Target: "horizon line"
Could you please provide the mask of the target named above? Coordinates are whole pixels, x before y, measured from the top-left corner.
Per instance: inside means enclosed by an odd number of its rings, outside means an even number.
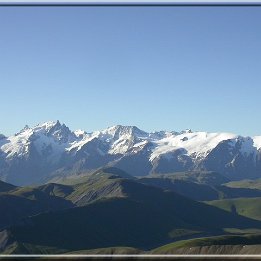
[[[78,128],[73,130],[69,127],[68,127],[66,123],[59,120],[46,120],[48,121],[43,121],[38,123],[34,125],[25,124],[24,127],[17,131],[13,134],[7,135],[3,133],[0,130],[0,135],[2,135],[7,138],[15,135],[21,132],[26,128],[32,129],[38,126],[44,125],[44,124],[48,123],[53,124],[57,124],[58,122],[62,125],[65,125],[71,132],[82,131],[86,132],[88,134],[93,134],[93,133],[106,130],[110,128],[117,127],[135,127],[141,131],[145,132],[149,134],[159,132],[167,132],[172,133],[170,132],[175,132],[180,135],[187,132],[188,133],[196,133],[203,132],[211,134],[209,133],[222,133],[233,134],[237,136],[246,137],[251,137],[249,138],[261,136],[261,134],[253,135],[244,135],[229,131],[213,131],[195,130],[192,128],[185,128],[178,131],[176,130],[170,130],[164,129],[156,130],[156,129],[148,131],[140,128],[136,125],[120,124],[111,125],[104,128],[96,129],[88,131],[87,131],[82,128]]]

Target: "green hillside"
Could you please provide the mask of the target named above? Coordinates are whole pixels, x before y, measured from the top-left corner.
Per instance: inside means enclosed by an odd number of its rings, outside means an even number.
[[[65,198],[73,192],[74,190],[72,186],[59,184],[52,183],[48,183],[48,184],[43,185],[36,188],[52,196],[55,196]]]
[[[73,175],[69,177],[65,177],[53,180],[54,183],[69,185],[69,186],[83,183],[87,182],[91,177],[91,179],[94,178],[95,176],[97,177],[105,175],[106,176],[115,176],[123,178],[132,179],[136,179],[135,177],[120,169],[113,167],[103,167],[93,171],[89,172],[85,172],[77,175]]]
[[[189,178],[191,177],[184,174],[177,177],[173,174],[174,175],[164,175],[156,176],[156,175],[143,178],[139,178],[139,182],[152,186],[155,186],[166,190],[170,190],[197,201],[205,201],[221,199],[230,198],[253,197],[261,197],[261,190],[246,188],[239,188],[229,187],[222,185],[212,185],[207,183],[207,181],[201,183],[197,181],[191,181],[194,180]]]
[[[238,214],[244,216],[261,221],[261,197],[257,197],[259,198],[246,198],[230,199],[218,200],[206,202],[210,205],[223,209],[227,211],[233,212]]]
[[[212,237],[198,238],[187,240],[178,241],[173,243],[167,244],[153,250],[149,252],[152,254],[230,254],[238,254],[242,251],[244,255],[244,247],[251,248],[259,254],[261,253],[261,235],[259,234],[257,235],[225,235]]]
[[[247,180],[235,181],[226,183],[225,185],[229,187],[236,188],[244,188],[257,189],[261,190],[261,179],[251,180],[245,179]]]
[[[179,180],[191,182],[201,184],[211,185],[215,186],[216,185],[220,185],[229,182],[230,180],[226,177],[216,172],[212,171],[186,171],[184,172],[178,172],[166,174],[155,174],[147,176],[145,177],[148,178],[159,178],[164,179]]]
[[[164,192],[159,189],[147,186],[128,180],[120,180],[120,182],[126,197],[118,198],[103,199],[95,201],[82,207],[72,208],[54,212],[49,212],[30,217],[22,226],[14,226],[8,229],[14,241],[24,245],[43,246],[55,249],[65,249],[69,251],[75,251],[85,249],[90,249],[120,246],[124,246],[142,249],[148,249],[169,241],[176,240],[183,237],[195,236],[195,233],[207,234],[212,233],[224,233],[223,228],[261,228],[260,222],[254,221],[244,218],[205,204],[193,201],[171,192]]]
[[[215,205],[215,200],[207,204],[190,199],[170,190],[166,190],[152,184],[144,184],[143,179],[129,178],[129,175],[115,168],[101,169],[68,185],[51,183],[35,187],[16,188],[10,191],[0,194],[0,224],[3,228],[0,232],[0,253],[41,253],[65,253],[77,251],[92,251],[102,253],[111,252],[115,253],[133,251],[133,252],[146,251],[170,242],[184,239],[221,234],[225,234],[252,231],[258,232],[261,228],[261,222],[238,215],[237,211],[230,212]],[[191,184],[201,187],[222,187],[221,191],[226,195],[227,191],[243,191],[217,185],[208,185],[205,181],[201,183],[184,180],[173,179],[173,184],[178,184],[180,188],[192,189]],[[257,201],[253,209],[259,209]],[[158,178],[164,180],[163,176]],[[151,176],[148,180],[153,180]]]
[[[82,250],[70,252],[65,253],[67,254],[71,254],[76,255],[80,254],[81,255],[113,255],[117,254],[118,255],[127,255],[125,254],[132,255],[145,254],[146,252],[136,248],[126,247],[110,247],[108,248],[101,248],[89,250]]]

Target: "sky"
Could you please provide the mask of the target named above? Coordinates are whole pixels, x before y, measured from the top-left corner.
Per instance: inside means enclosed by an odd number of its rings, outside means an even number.
[[[223,132],[231,132],[246,136],[261,135],[260,105],[261,89],[261,7],[118,7],[2,7],[0,13],[0,133],[11,135],[23,128],[26,124],[33,126],[39,123],[51,120],[59,120],[73,130],[80,129],[91,131],[103,129],[113,125],[134,125],[145,131],[166,130],[180,131],[188,128],[194,131]]]

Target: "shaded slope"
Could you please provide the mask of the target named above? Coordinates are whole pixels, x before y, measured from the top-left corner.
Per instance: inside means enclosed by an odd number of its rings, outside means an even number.
[[[195,200],[201,201],[222,199],[225,198],[256,197],[261,196],[261,191],[256,189],[244,188],[235,188],[219,185],[218,182],[215,182],[207,180],[201,181],[185,174],[176,176],[175,174],[171,175],[162,175],[158,176],[156,175],[138,179],[142,183],[154,186],[159,187],[166,190],[170,190]]]
[[[10,226],[3,235],[1,252],[8,251],[18,253],[43,253],[44,251],[56,253],[102,248],[119,247],[123,246],[144,249],[152,248],[181,238],[193,236],[198,233],[204,235],[223,234],[225,228],[247,229],[252,228],[261,229],[261,222],[254,220],[202,203],[190,199],[171,191],[165,191],[160,188],[143,184],[137,179],[128,179],[116,174],[120,171],[116,169],[110,169],[108,174],[104,169],[87,176],[83,183],[77,183],[73,185],[48,184],[35,188],[18,188],[8,193],[2,193],[0,197],[3,202],[0,207],[9,207],[8,215],[5,220],[11,217],[17,217],[17,220],[10,220],[17,225]]]
[[[169,216],[152,209],[143,204],[125,199],[106,199],[89,205],[84,207],[80,207],[52,213],[43,214],[30,218],[31,226],[24,226],[14,227],[9,230],[18,242],[28,243],[35,245],[42,245],[75,250],[80,249],[89,249],[102,247],[121,246],[131,246],[135,247],[142,246],[152,246],[162,241],[166,241],[168,232],[171,227],[170,222],[179,226],[183,224],[181,220],[175,219],[172,222]]]
[[[0,193],[0,229],[14,224],[18,222],[21,222],[22,218],[34,215],[47,211],[52,211],[70,207],[74,206],[71,202],[65,199],[54,196],[49,195],[41,191],[36,188],[19,188],[8,193]]]
[[[40,214],[29,218],[22,225],[9,228],[9,231],[16,242],[24,244],[48,246],[57,249],[66,249],[69,251],[98,248],[121,246],[125,246],[144,249],[148,248],[152,248],[163,243],[199,232],[209,234],[223,233],[223,228],[261,228],[261,223],[219,209],[202,203],[191,200],[172,192],[165,192],[158,188],[147,186],[132,180],[122,179],[116,179],[122,193],[122,197],[97,200],[90,204],[86,204],[81,207],[66,209],[59,211]]]
[[[182,221],[194,226],[198,226],[208,228],[219,228],[235,226],[242,227],[248,227],[249,225],[256,226],[260,226],[260,222],[253,222],[240,216],[230,215],[225,211],[220,211],[216,207],[210,208],[206,204],[195,201],[173,192],[167,191],[162,191],[161,189],[141,184],[137,182],[123,179],[119,181],[122,187],[122,191],[124,195],[131,199],[135,201],[141,202],[154,208],[158,209],[162,211],[168,211],[168,214],[178,216]]]
[[[2,181],[0,179],[0,193],[3,192],[7,192],[12,190],[16,188],[17,187],[13,185]]]

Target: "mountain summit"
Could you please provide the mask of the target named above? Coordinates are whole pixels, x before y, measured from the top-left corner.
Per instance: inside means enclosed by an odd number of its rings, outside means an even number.
[[[172,132],[162,131],[149,133],[141,130],[135,126],[128,126],[116,125],[103,130],[90,133],[80,130],[72,132],[66,125],[56,121],[50,121],[31,127],[27,126],[15,135],[8,137],[0,136],[0,179],[18,185],[24,185],[43,182],[63,176],[73,175],[93,171],[102,167],[117,167],[136,176],[142,176],[154,173],[167,173],[192,170],[199,170],[216,171],[232,180],[237,180],[243,178],[255,178],[261,176],[261,136],[249,137],[244,137],[230,133],[218,133],[196,132],[189,130],[178,132]]]

